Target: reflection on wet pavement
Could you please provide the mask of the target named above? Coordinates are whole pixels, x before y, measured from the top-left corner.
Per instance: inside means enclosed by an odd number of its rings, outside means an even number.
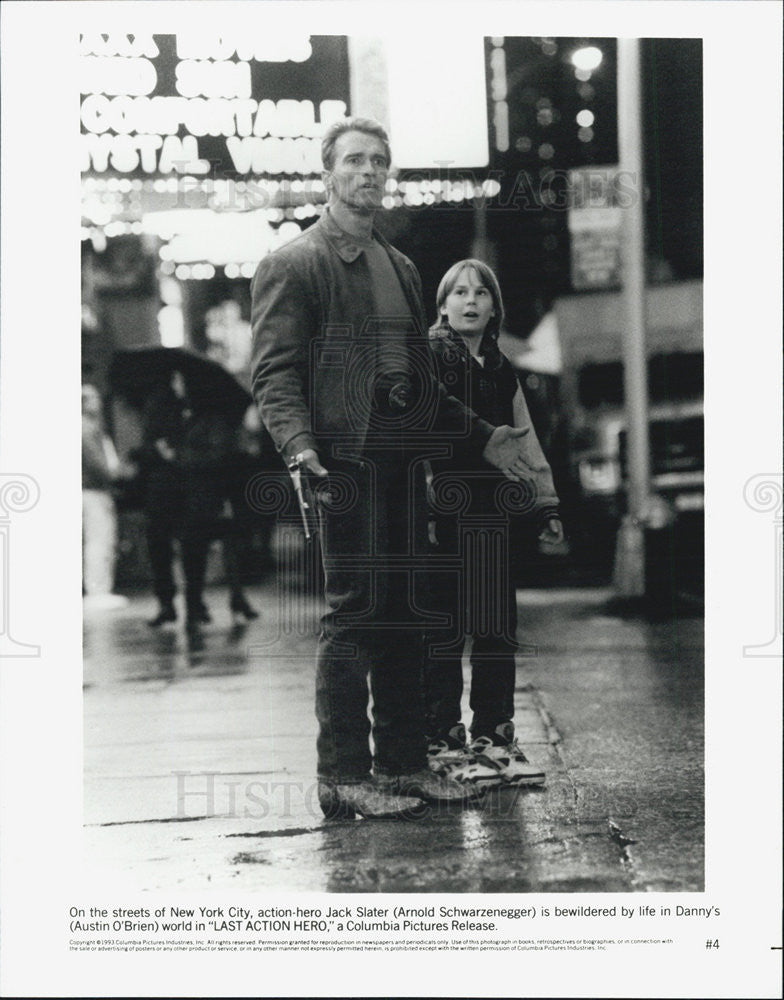
[[[520,658],[516,700],[517,733],[533,763],[544,765],[549,779],[543,789],[493,790],[471,809],[434,808],[417,821],[325,821],[318,809],[314,771],[313,661],[321,602],[315,597],[299,602],[297,630],[280,628],[281,595],[274,585],[254,591],[252,601],[263,611],[259,620],[238,627],[214,600],[213,622],[189,637],[181,622],[154,630],[145,624],[155,609],[151,598],[136,598],[123,610],[85,619],[85,814],[87,843],[96,863],[146,888],[173,886],[356,892],[603,892],[699,890],[703,885],[702,698],[702,627],[698,618],[656,623],[609,614],[603,592],[520,592],[520,635],[532,654]]]

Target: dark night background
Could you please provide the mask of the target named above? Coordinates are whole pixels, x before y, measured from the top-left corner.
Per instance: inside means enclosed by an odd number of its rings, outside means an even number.
[[[488,201],[487,231],[504,295],[509,332],[525,337],[554,297],[570,293],[570,247],[566,210],[531,203],[528,193],[548,184],[557,195],[569,169],[592,166],[606,167],[617,163],[616,39],[506,37],[503,41],[506,57],[509,151],[496,152],[490,92],[491,39],[485,39],[491,161],[486,169],[442,171],[438,176],[453,180],[469,177],[478,182],[489,176],[501,179],[501,193]],[[646,231],[650,283],[702,277],[702,243],[702,43],[700,39],[646,39],[641,42],[643,75],[642,125],[645,148]],[[414,261],[421,274],[428,317],[433,319],[435,292],[441,276],[456,259],[471,256],[476,220],[470,203],[441,203],[429,207],[395,208],[383,213],[379,224],[393,242]],[[321,73],[317,92],[303,82],[300,90],[295,85],[297,72],[307,79],[305,64],[267,67],[264,81],[253,79],[254,92],[318,100],[324,97],[347,99],[348,57],[345,37],[312,36],[313,60],[332,71]],[[189,327],[194,348],[205,347],[204,311],[227,299],[236,299],[246,320],[250,310],[248,279],[227,279],[219,267],[213,280],[188,283]],[[603,61],[586,82],[577,79],[570,55],[584,45],[597,45],[603,52]],[[155,36],[161,50],[161,92],[174,88],[165,67],[176,60],[173,36]],[[595,116],[592,140],[581,143],[574,117],[581,108],[589,108]],[[217,159],[221,141],[202,136],[203,156]],[[543,142],[552,145],[553,155],[545,161],[536,152]],[[515,194],[522,192],[528,210],[513,207]],[[547,175],[554,170],[559,180],[547,182]],[[401,172],[400,181],[413,174]],[[281,90],[281,73],[287,82]]]
[[[617,163],[617,119],[616,44],[614,39],[554,39],[558,54],[546,55],[541,39],[506,38],[510,147],[506,154],[495,153],[491,114],[491,171],[503,171],[501,201],[509,201],[515,192],[539,188],[540,171],[561,171],[593,165],[604,166]],[[646,39],[642,43],[647,242],[649,259],[670,265],[663,273],[674,279],[702,277],[702,43],[700,39]],[[526,336],[540,317],[536,306],[570,291],[569,242],[566,213],[541,206],[535,211],[488,211],[488,238],[496,244],[498,270],[506,308],[508,330]],[[435,291],[440,277],[454,260],[470,255],[474,219],[470,211],[436,206],[414,212],[415,225],[392,220],[396,244],[415,261],[422,277],[429,316],[434,310]],[[588,84],[577,81],[568,55],[582,44],[597,44],[605,57]],[[589,143],[578,142],[574,116],[584,106],[595,112],[594,140]],[[537,102],[548,101],[554,120],[545,126],[537,120]],[[555,154],[544,166],[536,148],[545,140],[554,146]],[[530,151],[515,149],[526,137],[530,142]],[[531,186],[526,188],[520,174],[526,173]],[[650,280],[657,280],[657,272],[651,267]]]

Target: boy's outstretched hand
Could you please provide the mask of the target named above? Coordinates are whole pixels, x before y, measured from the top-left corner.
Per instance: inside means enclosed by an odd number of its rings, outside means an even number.
[[[486,444],[482,456],[486,461],[500,470],[508,478],[514,481],[519,481],[531,477],[531,469],[524,460],[521,439],[530,432],[530,428],[514,428],[508,425],[503,425],[496,428]]]

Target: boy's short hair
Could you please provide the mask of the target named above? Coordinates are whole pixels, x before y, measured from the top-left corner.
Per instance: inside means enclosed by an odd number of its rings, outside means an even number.
[[[445,329],[448,324],[445,315],[442,310],[448,296],[455,286],[460,275],[464,269],[473,269],[479,277],[481,282],[491,293],[495,315],[489,319],[485,333],[494,340],[497,340],[504,318],[504,309],[502,297],[498,280],[493,270],[483,261],[476,259],[466,259],[457,262],[450,267],[440,281],[436,295],[437,318],[432,328],[431,332]]]
[[[370,118],[356,117],[340,119],[330,125],[324,133],[321,146],[321,155],[323,168],[328,171],[334,168],[334,150],[335,144],[340,135],[350,131],[358,131],[375,137],[383,141],[388,163],[391,163],[391,152],[389,138],[385,129],[380,123]]]

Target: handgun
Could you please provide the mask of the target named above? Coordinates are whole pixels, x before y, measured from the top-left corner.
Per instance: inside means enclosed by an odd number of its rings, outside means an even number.
[[[311,541],[318,532],[318,524],[312,490],[308,483],[308,468],[302,461],[300,455],[296,455],[287,467],[291,477],[301,516],[306,540]]]

